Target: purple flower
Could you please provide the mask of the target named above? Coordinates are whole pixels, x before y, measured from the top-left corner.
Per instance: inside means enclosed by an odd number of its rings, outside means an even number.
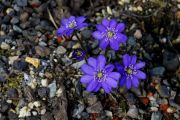
[[[80,48],[78,48],[74,50],[72,54],[72,57],[78,60],[82,60],[85,56],[85,51]]]
[[[83,22],[87,19],[86,18],[82,16],[78,17],[72,16],[66,19],[62,19],[61,22],[61,26],[57,31],[57,35],[59,36],[63,36],[63,35],[67,36],[71,36],[73,34],[74,30],[79,30],[87,26],[87,25],[88,24]]]
[[[143,72],[138,69],[140,69],[144,67],[145,66],[145,62],[142,62],[136,63],[137,57],[135,55],[131,56],[127,55],[129,54],[124,54],[126,55],[123,55],[123,65],[121,65],[117,63],[115,65],[118,71],[118,73],[119,71],[121,75],[120,84],[121,86],[125,85],[129,90],[132,87],[138,87],[139,85],[139,79],[146,79],[146,74]]]
[[[99,40],[100,44],[100,48],[105,49],[108,45],[109,43],[110,45],[110,47],[114,50],[118,50],[119,48],[120,43],[125,43],[127,39],[127,36],[121,33],[125,28],[125,24],[123,23],[117,23],[116,20],[112,19],[112,20],[103,19],[101,24],[96,25],[97,31],[93,32],[92,34],[95,39]]]
[[[92,57],[91,56],[88,60],[88,64],[83,64],[81,67],[81,69],[84,74],[80,79],[81,83],[87,84],[87,86],[86,90],[90,92],[96,92],[102,87],[105,91],[106,93],[110,93],[112,88],[116,88],[117,86],[117,81],[120,77],[120,74],[117,72],[112,72],[114,68],[114,65],[110,64],[106,65],[106,59],[103,55],[99,55],[96,59]]]

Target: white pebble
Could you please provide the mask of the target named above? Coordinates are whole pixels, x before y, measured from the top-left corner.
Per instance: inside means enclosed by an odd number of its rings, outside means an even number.
[[[141,39],[142,37],[142,35],[141,30],[137,29],[134,34],[134,37],[138,39]]]
[[[47,87],[48,85],[48,80],[47,79],[43,79],[41,80],[41,84],[43,87]]]

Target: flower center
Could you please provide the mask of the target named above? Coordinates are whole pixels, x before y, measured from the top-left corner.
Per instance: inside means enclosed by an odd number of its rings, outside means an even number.
[[[76,21],[73,20],[73,21],[69,23],[68,27],[72,29],[73,28],[76,26]]]
[[[101,70],[102,71],[99,71],[95,74],[94,79],[95,80],[99,81],[97,82],[102,82],[106,80],[106,75],[105,71]]]
[[[128,74],[132,74],[133,72],[133,70],[129,68],[126,70]]]
[[[77,56],[81,56],[82,54],[82,52],[81,51],[77,51],[76,55],[77,53]]]
[[[127,77],[132,78],[133,76],[132,75],[137,73],[136,68],[135,70],[133,65],[128,65],[130,66],[125,67],[125,69]]]
[[[100,78],[104,75],[103,74],[102,72],[98,72],[97,75],[98,78]]]
[[[110,31],[108,31],[108,38],[112,38],[114,36],[114,32]]]

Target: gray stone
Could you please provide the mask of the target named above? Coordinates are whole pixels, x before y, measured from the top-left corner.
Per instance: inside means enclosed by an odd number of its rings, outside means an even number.
[[[62,46],[60,46],[56,49],[56,53],[59,55],[65,54],[67,50]]]
[[[10,22],[13,24],[15,24],[19,23],[19,21],[18,17],[13,17]]]
[[[137,119],[138,117],[138,110],[135,106],[131,106],[127,113],[127,116],[132,117],[130,118]]]
[[[13,25],[13,30],[19,33],[22,33],[22,29],[16,25]]]
[[[151,75],[156,76],[163,76],[164,72],[165,72],[165,68],[161,66],[157,67],[156,67],[152,69],[151,70]]]
[[[160,85],[158,91],[161,97],[165,97],[166,98],[170,97],[170,93],[169,89],[165,86],[164,85]]]
[[[77,109],[76,107],[73,111],[73,115],[71,115],[75,118],[76,118],[80,119],[80,115],[83,111],[85,107],[84,104],[78,104]]]
[[[166,70],[174,71],[179,67],[180,63],[177,55],[174,53],[168,51],[164,51],[163,56],[163,65],[168,69]]]
[[[4,42],[2,42],[1,45],[1,49],[7,50],[10,49],[10,45]]]
[[[54,80],[51,84],[50,83],[48,87],[50,91],[49,95],[51,99],[53,97],[55,96],[57,87],[56,86],[56,81]]]
[[[136,45],[136,41],[134,37],[129,37],[127,43],[129,44],[127,45],[134,46]]]
[[[16,89],[12,88],[10,89],[8,89],[7,94],[7,95],[10,99],[14,98],[18,98],[18,91]]]
[[[27,0],[17,0],[16,2],[18,6],[23,7],[27,6]]]
[[[86,39],[90,38],[91,36],[92,31],[90,30],[84,30],[81,32],[83,37]]]
[[[50,53],[50,49],[48,47],[40,46],[36,46],[35,48],[36,54],[42,57],[45,57],[49,55]]]
[[[103,109],[101,102],[98,102],[94,104],[93,105],[86,108],[87,112],[90,113],[100,113]]]
[[[24,61],[16,61],[13,63],[13,67],[14,69],[22,71],[27,70],[28,66],[28,63]]]
[[[162,116],[161,112],[157,111],[158,112],[153,112],[151,116],[151,120],[162,120],[163,114]]]
[[[89,105],[92,105],[96,103],[97,101],[97,96],[92,94],[89,94],[87,97],[87,101]]]

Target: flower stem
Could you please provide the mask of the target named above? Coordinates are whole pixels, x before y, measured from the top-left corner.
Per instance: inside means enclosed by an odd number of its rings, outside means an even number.
[[[83,47],[83,43],[79,37],[77,33],[78,32],[75,32],[75,36],[76,36],[79,42],[81,47],[85,52],[85,60],[87,64],[87,52],[84,46]]]

